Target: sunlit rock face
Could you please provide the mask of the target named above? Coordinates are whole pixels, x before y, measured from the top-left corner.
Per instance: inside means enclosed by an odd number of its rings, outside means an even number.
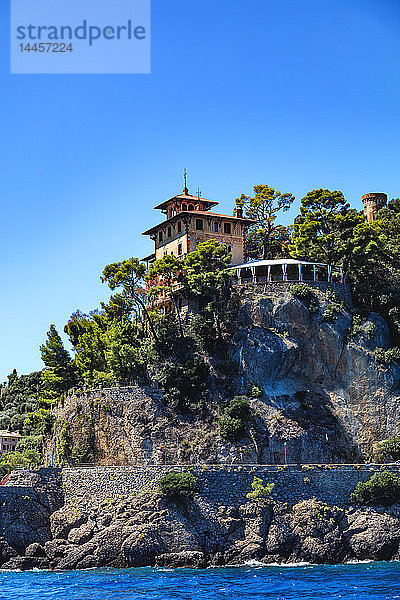
[[[389,330],[384,320],[373,312],[354,335],[351,330],[352,323],[351,306],[345,306],[330,323],[323,317],[330,303],[323,293],[318,293],[319,310],[310,311],[306,303],[287,292],[266,297],[265,293],[258,296],[248,290],[241,293],[241,301],[236,320],[237,328],[231,339],[230,355],[237,364],[244,388],[251,380],[263,388],[265,396],[257,401],[258,409],[271,417],[278,409],[282,423],[281,432],[293,446],[294,459],[326,455],[330,449],[332,457],[345,454],[349,460],[371,447],[372,442],[400,434],[399,392],[400,368],[394,362],[384,368],[374,360],[373,351],[377,348],[388,348],[390,344]],[[329,450],[323,451],[327,440],[330,446]],[[324,436],[322,424],[327,427]],[[311,447],[319,445],[319,450]]]

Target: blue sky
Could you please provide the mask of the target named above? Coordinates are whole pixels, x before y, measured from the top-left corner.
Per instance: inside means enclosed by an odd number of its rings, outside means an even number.
[[[342,190],[352,205],[359,207],[362,193],[384,190],[391,197],[399,197],[400,3],[392,0],[152,0],[152,73],[148,75],[9,75],[9,13],[6,1],[0,4],[0,118],[1,128],[0,161],[1,215],[0,256],[2,280],[0,299],[0,381],[15,367],[20,374],[43,368],[38,349],[51,322],[61,331],[70,314],[78,308],[87,312],[110,295],[98,278],[105,264],[132,256],[144,256],[153,249],[150,241],[139,234],[160,218],[152,206],[182,190],[182,168],[188,168],[190,190],[200,188],[204,196],[219,201],[221,210],[231,212],[234,199],[261,182],[296,195],[296,205],[284,220],[295,218],[300,198],[309,190],[320,187]]]

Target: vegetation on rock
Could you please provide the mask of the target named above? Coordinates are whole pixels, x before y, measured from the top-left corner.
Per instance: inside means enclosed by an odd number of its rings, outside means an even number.
[[[186,255],[183,261],[170,254],[152,263],[146,275],[146,267],[135,257],[105,266],[100,279],[113,291],[108,301],[88,314],[75,310],[64,329],[73,348],[73,356],[66,350],[56,327],[52,324],[40,349],[45,367],[42,372],[19,376],[15,370],[2,387],[0,401],[0,428],[20,431],[24,436],[17,449],[21,453],[41,452],[43,436],[60,429],[60,422],[56,428],[51,411],[53,406],[62,402],[71,388],[96,387],[136,383],[141,385],[158,382],[170,409],[207,414],[207,398],[215,393],[220,407],[235,394],[236,361],[225,352],[232,335],[232,311],[238,310],[238,298],[229,288],[231,256],[225,244],[211,239],[198,244],[196,250]],[[369,311],[375,311],[386,320],[390,328],[392,347],[375,349],[373,356],[384,368],[400,358],[400,199],[393,200],[379,212],[375,221],[367,224],[362,213],[351,208],[341,192],[322,189],[309,191],[301,201],[300,212],[292,227],[280,225],[277,218],[293,204],[294,196],[263,185],[256,185],[253,197],[242,195],[236,202],[255,223],[247,239],[247,255],[253,258],[271,258],[287,256],[342,266],[350,283],[356,311],[346,341],[360,333],[370,340],[374,335],[374,325],[366,320]],[[250,414],[248,397],[234,397],[223,410],[217,426],[225,440],[234,441],[245,435]],[[326,292],[327,303],[305,282],[290,285],[290,292],[316,314],[323,307],[323,320],[333,323],[347,307],[334,293]],[[89,427],[82,421],[82,438],[65,453],[78,460],[93,460],[95,453]],[[198,298],[199,311],[189,315],[184,327],[173,291],[175,281],[182,283],[186,296]],[[173,312],[161,315],[154,301],[162,293],[173,301]],[[263,388],[252,384],[247,393],[251,398],[262,398]],[[272,322],[268,327],[285,338],[289,335]]]
[[[400,502],[400,477],[386,470],[374,474],[367,482],[357,484],[351,496],[351,501],[363,505],[383,505],[388,506]]]
[[[268,483],[264,485],[263,480],[260,478],[254,477],[251,485],[252,491],[247,494],[246,498],[253,502],[264,502],[270,504],[274,504],[274,501],[272,497],[272,492],[275,486],[275,483]]]
[[[375,450],[374,455],[375,459],[379,462],[392,461],[396,461],[400,460],[400,437],[391,437],[385,441],[378,444]]]
[[[199,408],[199,397],[202,391],[206,389],[208,373],[208,366],[200,357],[196,357],[181,364],[177,364],[165,363],[158,376],[158,382],[164,394],[166,401],[175,406],[180,410],[195,410]]]
[[[263,389],[260,385],[253,383],[251,383],[247,392],[247,396],[251,398],[258,398],[262,397],[264,393]]]
[[[250,406],[248,398],[244,396],[237,396],[232,399],[224,410],[223,414],[219,422],[219,429],[222,437],[228,440],[234,441],[244,435],[248,421],[250,412]]]
[[[191,497],[198,491],[197,482],[197,478],[190,472],[178,472],[170,471],[161,478],[158,488],[160,493],[171,498],[178,499],[184,497]]]
[[[290,293],[304,302],[307,306],[311,312],[317,312],[319,309],[318,299],[316,294],[310,286],[302,282],[301,282],[290,285]]]
[[[400,361],[400,347],[394,347],[387,350],[381,348],[377,348],[374,353],[375,360],[379,363],[383,365],[388,365],[394,361]]]
[[[288,211],[295,198],[291,193],[284,193],[264,185],[256,185],[254,188],[254,197],[248,197],[243,194],[235,200],[237,205],[245,208],[246,217],[250,218],[255,220],[255,224],[250,230],[247,237],[247,255],[251,258],[255,259],[260,258],[267,259],[280,258],[287,255],[287,247],[290,239],[291,227],[285,227],[277,222],[278,213]]]

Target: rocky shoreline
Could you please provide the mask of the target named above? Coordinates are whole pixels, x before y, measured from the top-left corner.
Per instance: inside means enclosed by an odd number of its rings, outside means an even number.
[[[333,564],[356,560],[400,560],[400,505],[389,508],[352,507],[344,508],[328,505],[314,499],[304,500],[292,506],[282,503],[248,502],[239,506],[220,506],[211,512],[201,493],[190,499],[169,499],[153,492],[111,500],[85,499],[67,503],[48,515],[48,530],[42,529],[35,541],[24,548],[14,542],[11,528],[3,529],[0,549],[1,569],[38,569],[65,570],[104,567],[124,568],[145,566],[203,568],[211,566],[232,566],[256,560],[265,564],[297,563]],[[43,498],[35,498],[31,503],[41,504],[43,509]]]
[[[209,370],[208,391],[200,414],[185,415],[169,404],[157,386],[98,389],[67,396],[54,412],[55,425],[45,444],[45,464],[77,464],[72,459],[90,454],[96,459],[91,474],[74,469],[43,469],[29,477],[13,475],[0,489],[0,568],[7,569],[81,569],[99,567],[205,567],[243,564],[251,560],[271,564],[308,562],[332,564],[355,560],[400,560],[400,506],[370,508],[349,506],[349,497],[356,484],[367,479],[382,466],[353,465],[354,461],[370,462],[378,443],[399,435],[400,369],[395,363],[383,366],[375,361],[374,351],[391,347],[388,327],[381,317],[371,313],[361,327],[353,328],[352,307],[343,305],[332,320],[325,318],[333,299],[317,291],[318,311],[310,311],[307,304],[286,291],[266,294],[261,290],[243,290],[232,304],[232,319],[226,326],[226,354],[206,357]],[[203,482],[194,498],[170,499],[160,495],[148,481],[161,477],[164,463],[192,468]],[[246,394],[250,413],[241,440],[228,440],[220,435],[221,412],[232,396]],[[246,502],[254,475],[275,486],[273,502]],[[272,467],[264,477],[257,469]],[[336,463],[350,463],[346,472]]]

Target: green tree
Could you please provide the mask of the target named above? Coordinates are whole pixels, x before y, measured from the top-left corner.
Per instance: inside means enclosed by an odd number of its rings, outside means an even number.
[[[273,258],[280,253],[283,244],[285,240],[286,232],[284,227],[276,223],[278,213],[287,211],[295,198],[291,193],[284,193],[264,185],[256,185],[254,188],[254,196],[250,197],[243,194],[236,200],[237,205],[244,207],[246,216],[256,221],[249,233],[248,240],[249,247],[247,251],[249,256],[256,258],[261,255],[256,253],[258,249],[262,249],[262,259]]]
[[[177,473],[173,471],[170,471],[161,478],[158,488],[161,494],[176,499],[180,499],[183,497],[192,497],[198,490],[197,477],[190,472],[185,472]]]
[[[362,222],[353,228],[347,244],[348,250],[342,261],[346,274],[347,281],[351,283],[355,304],[365,310],[380,310],[377,301],[381,285],[386,278],[388,256],[385,248],[387,240],[380,221],[375,221],[370,223]]]
[[[32,411],[37,407],[39,397],[43,391],[42,372],[34,372],[30,374],[19,376],[15,368],[12,373],[8,376],[8,385],[3,387],[0,399],[0,429],[7,429],[22,432],[23,424],[27,414]]]
[[[61,371],[68,370],[69,365],[71,362],[71,357],[64,347],[61,339],[53,323],[47,333],[47,338],[46,343],[40,346],[41,357],[46,367],[53,368]]]
[[[268,250],[266,253],[266,258],[271,259],[289,257],[289,245],[293,230],[292,226],[286,227],[278,224],[273,231],[268,241]],[[246,237],[246,257],[253,259],[258,259],[264,255],[264,232],[252,227]]]
[[[103,372],[107,371],[107,362],[105,354],[105,344],[103,339],[104,331],[97,324],[93,323],[93,326],[79,336],[79,340],[75,348],[75,364],[81,374],[84,381],[89,385],[92,383],[95,372]]]
[[[305,197],[301,199],[300,214],[295,220],[292,239],[289,248],[292,255],[299,258],[306,258],[310,260],[325,262],[329,264],[339,264],[349,252],[348,244],[352,236],[352,231],[355,226],[364,222],[363,216],[350,208],[341,191],[332,191],[325,189],[318,189],[307,193]]]
[[[107,363],[105,355],[105,347],[103,336],[110,324],[114,321],[108,318],[104,310],[101,314],[97,310],[85,315],[79,311],[72,314],[64,329],[68,336],[74,349],[75,354],[74,363],[82,379],[88,386],[94,384],[95,374],[104,373],[107,371]]]
[[[149,293],[150,297],[156,297],[162,292],[168,293],[172,300],[175,309],[179,324],[180,334],[184,338],[182,323],[179,309],[177,305],[176,298],[173,289],[173,284],[176,280],[178,274],[182,269],[183,266],[181,261],[173,255],[167,255],[162,258],[157,260],[151,264],[147,273],[146,279],[152,286]]]
[[[105,320],[109,323],[112,322],[117,322],[131,315],[134,309],[134,301],[129,297],[125,295],[117,293],[111,296],[108,303],[101,302],[100,305],[102,309]]]
[[[103,337],[105,345],[105,354],[108,368],[113,374],[117,378],[124,381],[130,380],[135,375],[144,375],[145,363],[138,339],[136,336],[136,330],[135,325],[128,319],[126,318],[109,327]]]
[[[228,270],[231,260],[231,254],[227,249],[226,245],[211,238],[210,240],[198,243],[196,250],[188,254],[185,258],[184,264],[185,272],[185,285],[189,293],[196,295],[200,298],[204,307],[213,302],[212,308],[219,337],[221,333],[218,308],[218,303],[223,286],[226,285],[230,278]]]
[[[185,273],[185,282],[188,289],[191,293],[198,296],[202,296],[204,302],[214,300],[219,296],[222,286],[230,279],[227,270],[230,265],[231,255],[227,250],[226,245],[213,239],[198,243],[196,250],[186,255],[184,263]]]
[[[122,289],[120,297],[122,297],[132,301],[133,305],[139,306],[143,311],[148,323],[151,333],[156,340],[157,336],[154,327],[146,306],[146,294],[143,286],[146,268],[144,264],[139,262],[139,258],[131,258],[129,259],[107,265],[104,269],[100,280],[107,283],[111,290]]]
[[[76,379],[71,357],[64,347],[61,339],[53,323],[47,333],[47,339],[45,343],[40,346],[41,357],[44,363],[47,368],[42,373],[42,378],[46,392],[48,392],[47,399],[52,400],[60,394],[66,391],[75,384]]]
[[[114,308],[109,309],[107,304],[101,303],[103,308],[102,312],[98,311],[97,309],[92,311],[88,314],[85,314],[78,310],[72,314],[68,322],[64,327],[64,331],[68,336],[73,347],[75,350],[82,336],[86,333],[91,333],[95,327],[104,332],[107,328],[109,324],[113,319],[108,317],[107,308],[114,316]],[[109,299],[111,304],[113,296]]]

